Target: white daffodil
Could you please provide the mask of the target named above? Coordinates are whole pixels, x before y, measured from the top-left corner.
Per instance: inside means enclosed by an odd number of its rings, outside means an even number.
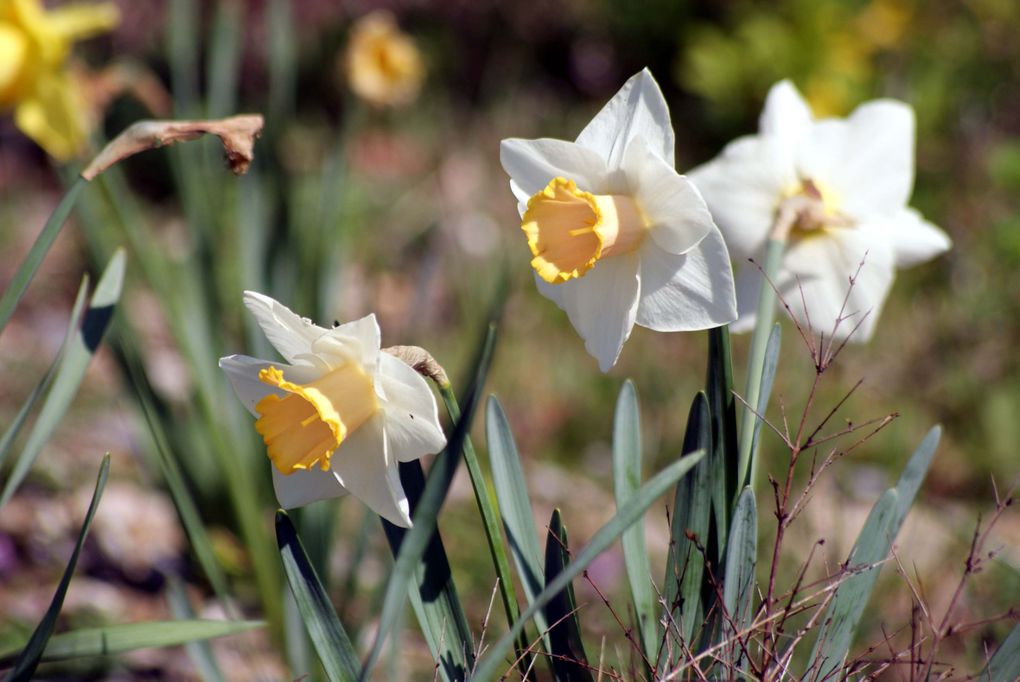
[[[855,329],[853,341],[868,341],[897,268],[915,265],[949,249],[950,238],[907,205],[913,186],[915,125],[913,110],[902,102],[885,99],[862,104],[846,119],[814,119],[808,106],[790,81],[781,81],[770,90],[761,116],[758,135],[743,137],[729,144],[717,158],[693,170],[689,176],[704,196],[735,258],[744,262],[737,275],[739,319],[732,327],[737,332],[752,328],[762,279],[756,268],[746,263],[749,257],[759,262],[780,209],[796,211],[786,240],[787,246],[774,284],[799,321],[817,331],[843,339]]]
[[[321,328],[269,297],[248,290],[243,300],[274,347],[287,360],[286,364],[233,354],[219,361],[244,406],[258,418],[254,425],[267,446],[277,498],[285,509],[351,493],[384,518],[399,526],[410,527],[409,504],[399,480],[397,464],[441,451],[445,444],[434,397],[422,376],[400,360],[380,350],[380,331],[374,315],[329,329]]]
[[[613,366],[635,323],[657,331],[687,331],[719,326],[736,318],[733,278],[726,245],[697,189],[674,169],[674,136],[665,99],[651,74],[646,69],[631,78],[582,131],[576,141],[507,139],[501,143],[501,160],[518,203],[539,291],[563,309],[604,372]]]

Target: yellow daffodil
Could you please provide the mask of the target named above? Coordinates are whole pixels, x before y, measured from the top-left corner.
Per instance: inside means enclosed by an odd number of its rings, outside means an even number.
[[[0,111],[13,110],[17,127],[38,143],[54,158],[64,160],[78,152],[87,137],[87,108],[67,63],[74,42],[111,29],[118,22],[118,12],[112,4],[68,4],[46,11],[38,0],[0,0]]]
[[[422,83],[425,72],[420,52],[412,39],[398,28],[391,13],[377,10],[359,19],[353,27],[345,55],[345,70],[349,86],[356,95],[375,106],[396,106],[408,104],[416,98]]]

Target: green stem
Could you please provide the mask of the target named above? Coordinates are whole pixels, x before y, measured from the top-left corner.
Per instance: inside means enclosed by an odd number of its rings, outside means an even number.
[[[0,300],[0,332],[4,328],[48,251],[52,246],[79,194],[88,181],[79,176],[63,197],[53,212]]]
[[[745,485],[753,485],[757,468],[756,453],[752,452],[754,429],[760,394],[762,373],[768,340],[774,320],[776,297],[772,285],[778,270],[786,244],[785,240],[771,239],[767,243],[763,267],[763,280],[758,300],[757,313],[750,349],[744,398],[745,404],[742,415],[739,436],[738,482],[737,495]]]
[[[462,449],[465,462],[473,488],[478,509],[482,518],[490,553],[498,577],[500,594],[510,627],[516,623],[520,616],[519,606],[513,585],[508,561],[501,539],[500,529],[501,519],[489,496],[489,492],[470,437],[466,435]],[[450,383],[437,383],[438,388],[452,422],[457,423],[460,418],[461,412]],[[518,654],[527,651],[529,644],[522,630],[517,642]]]

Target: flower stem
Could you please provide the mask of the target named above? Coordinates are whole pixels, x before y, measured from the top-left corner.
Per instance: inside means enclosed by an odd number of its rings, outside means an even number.
[[[745,485],[753,485],[757,468],[757,458],[753,451],[753,436],[760,394],[762,374],[766,350],[775,315],[776,296],[772,287],[786,244],[785,239],[776,235],[767,242],[764,262],[762,266],[763,280],[759,296],[755,326],[753,332],[748,362],[744,400],[746,404],[743,411],[739,436],[738,480],[737,495]]]
[[[478,509],[481,516],[490,553],[499,583],[499,591],[508,622],[511,627],[517,622],[520,616],[519,606],[513,585],[508,559],[502,543],[500,531],[501,519],[492,501],[470,437],[466,436],[463,445],[463,456],[473,488]],[[439,391],[451,420],[454,424],[460,419],[461,411],[450,383],[436,381]],[[517,648],[520,655],[528,651],[529,643],[523,633],[518,638]],[[530,668],[530,660],[526,660],[522,669]]]

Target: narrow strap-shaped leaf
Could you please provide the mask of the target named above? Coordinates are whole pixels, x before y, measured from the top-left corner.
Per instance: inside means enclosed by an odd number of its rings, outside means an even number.
[[[582,548],[558,576],[549,582],[547,586],[532,602],[514,626],[489,648],[484,658],[480,659],[472,679],[483,681],[496,679],[504,662],[503,658],[527,621],[535,616],[549,600],[565,588],[571,581],[585,570],[592,561],[609,547],[628,527],[642,518],[646,510],[664,493],[699,462],[705,453],[695,453],[668,466],[646,482],[630,500],[604,525],[595,533],[587,545]]]
[[[926,475],[941,436],[941,428],[936,426],[929,431],[909,460],[895,487],[888,490],[873,507],[851,551],[849,561],[851,566],[869,566],[885,560]],[[879,573],[879,566],[873,566],[855,575],[850,576],[839,585],[822,621],[807,671],[809,679],[824,680],[840,668],[843,664]]]
[[[706,382],[706,393],[709,403],[712,427],[712,450],[708,456],[715,532],[713,536],[716,540],[712,555],[717,565],[722,566],[730,523],[730,508],[739,491],[738,474],[739,457],[736,424],[736,409],[732,386],[732,371],[730,341],[728,325],[709,330],[708,364]]]
[[[225,682],[212,648],[206,640],[196,640],[185,644],[185,649],[201,678],[205,682]],[[168,579],[166,587],[167,599],[170,610],[176,622],[195,621],[195,615],[182,582],[178,577],[172,576]]]
[[[879,572],[877,564],[885,559],[895,534],[894,525],[899,504],[896,489],[888,489],[873,507],[850,554],[850,567],[866,567],[861,572],[846,578],[839,586],[821,622],[805,679],[820,680],[827,679],[841,667],[849,649],[854,634]]]
[[[386,639],[396,622],[410,586],[413,590],[413,576],[427,549],[436,526],[437,516],[449,490],[460,459],[459,454],[472,422],[491,363],[496,334],[495,322],[491,322],[477,351],[470,383],[463,402],[465,406],[461,419],[455,424],[446,448],[437,456],[432,466],[420,500],[412,517],[414,525],[404,536],[386,587],[380,617],[379,628],[361,674],[360,680],[369,680],[380,655]],[[463,651],[456,659],[438,661],[444,674],[450,679],[463,678],[474,663],[473,644],[469,636],[466,641],[447,644]]]
[[[999,681],[1020,679],[1020,623],[1017,623],[996,650],[981,673],[976,679],[980,680]]]
[[[24,479],[45,444],[70,405],[113,314],[114,307],[120,296],[125,269],[125,256],[123,250],[118,250],[111,259],[99,281],[85,314],[81,329],[77,333],[63,357],[37,419],[0,495],[0,509],[6,504]]]
[[[754,423],[751,446],[751,468],[749,482],[756,480],[756,475],[759,458],[757,453],[761,430],[764,424],[763,420],[769,401],[778,363],[778,358],[781,342],[781,326],[777,322],[773,327],[767,342],[762,369],[760,391],[756,407],[757,416]]]
[[[639,406],[634,384],[628,379],[622,387],[616,404],[613,433],[613,462],[614,492],[617,508],[622,507],[640,487],[642,462]],[[621,538],[624,554],[624,561],[638,625],[638,633],[647,658],[652,660],[658,647],[658,621],[656,617],[656,596],[653,590],[647,551],[644,523],[636,523],[624,532]],[[548,564],[548,539],[546,555]]]
[[[500,515],[492,500],[470,437],[464,439],[463,454],[464,462],[469,474],[478,510],[482,520],[487,544],[498,582],[498,588],[509,625],[519,618],[519,607],[505,548],[500,531]],[[460,409],[451,388],[447,385],[439,388],[451,420],[455,421],[460,418]],[[524,657],[528,660],[522,660],[522,673],[526,673],[531,664],[530,657]],[[518,644],[519,653],[524,653],[528,647],[528,642],[521,640]]]
[[[547,621],[551,624],[549,634],[551,646],[552,665],[556,679],[563,682],[592,682],[593,678],[583,644],[578,620],[576,603],[572,583],[568,583],[566,587],[548,601],[543,610]],[[560,509],[554,509],[550,520],[545,551],[545,573],[547,584],[562,572],[569,562],[567,530],[562,523]]]
[[[79,194],[88,182],[79,176],[74,183],[67,191],[47,221],[42,230],[0,299],[0,334],[6,325],[48,251],[52,246]]]
[[[444,674],[453,679],[463,679],[465,658],[472,650],[470,630],[453,580],[451,567],[439,531],[436,527],[415,570],[409,594],[410,601],[434,660],[443,663]],[[401,483],[410,504],[411,515],[416,513],[426,485],[425,474],[419,461],[399,464]],[[398,555],[408,531],[382,519],[383,526],[394,556]]]
[[[57,355],[46,373],[33,390],[23,404],[15,418],[11,423],[0,440],[0,468],[1,470],[14,442],[28,417],[38,400],[47,390],[51,384],[62,359],[77,332],[87,297],[89,277],[84,275],[73,305],[67,330]]]
[[[80,658],[110,656],[142,649],[171,647],[221,637],[233,635],[263,627],[264,623],[260,621],[226,621],[193,619],[187,620],[137,622],[82,629],[54,635],[50,638],[41,658],[41,663]],[[0,666],[10,661],[9,652],[0,652]]]
[[[519,456],[508,420],[497,398],[493,395],[488,398],[486,414],[486,436],[494,486],[510,551],[529,603],[542,591],[545,581],[540,548],[536,533],[530,498]],[[543,645],[548,652],[550,646],[544,613],[538,612],[535,618],[537,627],[542,636]]]
[[[756,560],[758,523],[755,497],[751,487],[745,487],[738,500],[729,536],[724,577],[724,604],[728,618],[723,618],[721,633],[722,641],[727,643],[722,657],[726,668],[723,672],[727,679],[737,678],[738,672],[745,669],[747,662],[743,655],[743,649],[736,640],[737,635],[749,627],[753,613],[754,579]]]
[[[674,499],[670,541],[663,595],[668,610],[666,622],[679,628],[679,636],[686,642],[691,642],[696,624],[700,623],[706,610],[701,603],[704,577],[704,556],[697,546],[707,547],[713,502],[710,482],[712,462],[706,456],[694,469],[691,475],[683,478],[677,483]],[[707,396],[699,392],[690,408],[681,457],[687,457],[692,452],[712,452],[712,427]],[[663,657],[671,650],[677,656],[681,651],[679,647],[663,647],[660,653],[660,667],[668,663]]]
[[[332,681],[356,681],[361,672],[358,658],[348,637],[303,547],[295,529],[286,512],[279,510],[276,515],[276,529],[277,541],[288,582],[308,633],[328,678]]]
[[[77,542],[48,609],[26,645],[19,655],[5,678],[5,682],[18,682],[31,679],[35,670],[40,662],[52,634],[80,554],[107,481],[110,464],[110,456],[108,452],[102,460],[93,496],[79,533]]]

